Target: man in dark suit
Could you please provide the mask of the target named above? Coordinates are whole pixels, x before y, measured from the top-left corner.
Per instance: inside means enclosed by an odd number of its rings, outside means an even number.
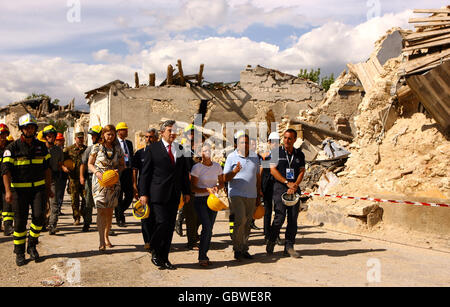
[[[129,207],[133,199],[133,174],[132,170],[133,152],[133,146],[132,142],[126,139],[128,136],[128,128],[125,122],[121,122],[116,125],[117,136],[120,146],[124,153],[125,167],[120,176],[121,191],[118,205],[115,209],[115,214],[117,225],[120,227],[125,227],[125,217],[124,213]]]
[[[150,212],[155,221],[152,237],[150,243],[152,250],[152,263],[162,269],[175,269],[168,259],[181,193],[183,194],[184,202],[189,202],[190,196],[190,189],[189,172],[187,163],[187,159],[183,156],[184,151],[182,146],[173,142],[177,136],[176,131],[175,121],[169,120],[163,123],[160,130],[161,136],[161,141],[151,144],[145,154],[144,163],[139,184],[139,190],[142,194],[140,198],[141,203],[146,204],[150,204]]]

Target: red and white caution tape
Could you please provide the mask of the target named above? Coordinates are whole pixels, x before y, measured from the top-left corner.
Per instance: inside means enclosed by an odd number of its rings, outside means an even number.
[[[324,195],[316,193],[302,193],[302,195],[311,196],[331,197],[334,198],[346,199],[365,200],[379,202],[385,202],[401,204],[407,204],[419,206],[438,207],[443,207],[450,208],[450,204],[435,203],[417,202],[413,201],[393,200],[381,199],[377,198],[361,197],[344,196],[338,195],[332,195],[326,194]]]

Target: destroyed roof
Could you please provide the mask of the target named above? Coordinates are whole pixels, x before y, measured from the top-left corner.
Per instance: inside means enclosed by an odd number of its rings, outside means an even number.
[[[93,95],[97,94],[99,92],[106,91],[104,90],[108,91],[111,86],[125,86],[126,84],[126,83],[120,80],[115,80],[97,88],[86,92],[85,91],[86,97],[84,98],[88,99]]]

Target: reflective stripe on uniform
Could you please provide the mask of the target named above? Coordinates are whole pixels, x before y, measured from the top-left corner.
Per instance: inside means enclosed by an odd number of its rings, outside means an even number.
[[[43,226],[37,226],[32,223],[31,222],[31,226],[30,224],[31,228],[32,228],[37,231],[38,231],[42,230]]]
[[[32,159],[32,163],[35,164],[42,164],[44,161],[44,159]]]
[[[51,158],[51,154],[47,154],[45,157],[45,160],[47,160]]]
[[[22,245],[26,243],[26,239],[21,239],[23,240],[14,240],[14,245]]]
[[[3,219],[3,221],[13,221],[14,219],[14,212],[4,212],[2,213]]]
[[[30,229],[29,234],[31,237],[38,238],[40,234],[41,233],[37,233],[33,232],[34,231]]]
[[[15,159],[14,159],[10,157],[4,157],[3,159],[3,163],[14,163]]]
[[[32,183],[11,183],[11,187],[16,188],[25,188],[36,187],[41,186],[45,184],[45,179],[43,180]]]
[[[25,237],[27,233],[26,231],[21,233],[15,232],[14,230],[13,236],[18,238],[23,237]]]
[[[18,161],[14,161],[14,165],[17,166],[30,165],[30,161],[28,160],[20,160]]]

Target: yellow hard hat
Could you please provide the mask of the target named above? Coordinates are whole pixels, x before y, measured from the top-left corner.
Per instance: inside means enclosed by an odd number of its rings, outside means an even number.
[[[37,135],[37,139],[42,142],[46,142],[46,141],[43,135],[43,130],[41,130]]]
[[[139,220],[148,218],[150,213],[150,209],[148,205],[147,204],[143,205],[142,205],[140,201],[135,202],[132,207],[132,212],[134,217]]]
[[[49,125],[45,127],[42,131],[42,133],[44,136],[49,133],[54,133],[56,137],[57,133],[57,132],[54,126],[53,125]]]
[[[210,209],[214,211],[219,211],[224,210],[229,208],[217,197],[217,195],[211,193],[208,198],[207,200],[207,204]]]
[[[10,135],[8,135],[7,140],[7,141],[11,141],[10,142],[14,141],[14,138]]]
[[[71,171],[74,169],[74,165],[73,161],[74,160],[68,159],[64,161],[63,164],[63,165]]]
[[[125,122],[121,122],[116,125],[116,130],[127,129],[128,129],[128,127],[126,123]]]
[[[104,187],[110,187],[114,185],[118,182],[119,178],[119,175],[117,171],[112,170],[108,170],[104,172],[102,176],[102,180],[100,181],[100,185]]]
[[[255,209],[255,211],[253,215],[253,219],[259,219],[263,218],[265,213],[265,209],[264,206],[260,205]]]
[[[88,134],[97,134],[97,135],[101,134],[102,130],[102,127],[100,125],[96,125],[92,127],[91,127],[88,132]]]

